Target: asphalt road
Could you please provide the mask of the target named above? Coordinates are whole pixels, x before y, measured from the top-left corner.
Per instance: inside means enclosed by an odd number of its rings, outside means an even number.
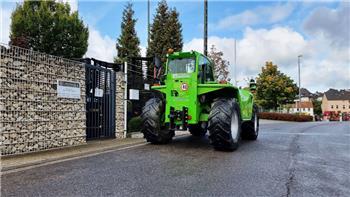
[[[129,149],[104,153],[95,156],[67,161],[3,175],[2,179],[1,196],[319,196],[350,196],[350,123],[329,122],[331,123],[290,123],[268,124],[261,125],[261,132],[258,140],[254,142],[243,141],[239,149],[234,152],[222,152],[213,150],[209,145],[206,138],[199,139],[189,136],[177,138],[171,144],[158,146],[149,144]]]

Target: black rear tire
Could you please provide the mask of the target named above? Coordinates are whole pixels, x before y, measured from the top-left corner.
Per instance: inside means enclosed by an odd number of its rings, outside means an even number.
[[[208,128],[209,132],[209,139],[211,144],[215,149],[222,150],[227,150],[232,151],[237,149],[239,145],[240,140],[241,128],[241,124],[240,111],[239,106],[235,99],[225,98],[219,98],[213,102],[210,113],[208,119],[209,124]]]
[[[253,115],[251,120],[249,121],[244,122],[242,125],[242,139],[247,140],[257,140],[259,132],[259,123],[258,110],[257,106],[254,105],[253,108]]]
[[[194,125],[189,125],[189,131],[193,136],[200,137],[205,136],[205,135],[207,131],[207,125],[205,123],[199,122],[198,124]],[[205,124],[204,128],[203,129],[203,125],[201,124]]]
[[[162,119],[164,119],[164,106],[162,100],[158,98],[152,98],[148,100],[143,108],[141,116],[143,124],[142,132],[147,141],[156,144],[163,144],[167,143],[172,140],[173,135],[174,137],[174,132],[162,126]]]

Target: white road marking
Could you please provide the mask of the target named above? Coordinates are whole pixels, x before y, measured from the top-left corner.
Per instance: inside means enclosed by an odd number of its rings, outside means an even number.
[[[297,135],[314,136],[339,136],[337,137],[342,136],[350,137],[350,134],[343,134],[345,133],[341,134],[337,133],[333,134],[327,133],[302,133],[298,132],[300,133],[283,132],[262,132],[258,134],[273,134],[290,135]]]

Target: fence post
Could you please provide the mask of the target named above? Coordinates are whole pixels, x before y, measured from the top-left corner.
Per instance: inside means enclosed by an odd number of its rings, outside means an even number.
[[[127,130],[127,102],[128,96],[127,98],[128,88],[128,67],[127,62],[124,62],[124,82],[125,80],[124,87],[124,138],[126,138]]]

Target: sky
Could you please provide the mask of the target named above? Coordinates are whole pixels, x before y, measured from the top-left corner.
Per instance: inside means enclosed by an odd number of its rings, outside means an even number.
[[[330,88],[341,89],[350,89],[350,1],[233,1],[208,0],[208,43],[209,47],[213,45],[224,53],[224,58],[230,62],[229,70],[231,78],[237,80],[239,86],[245,86],[248,79],[256,77],[267,60],[271,61],[278,66],[281,71],[290,76],[297,84],[298,78],[298,55],[302,55],[301,64],[301,86],[306,88],[313,92],[318,91],[325,91]],[[61,0],[70,4],[73,11],[78,11],[80,17],[89,28],[89,46],[85,57],[92,57],[106,61],[113,61],[113,57],[117,54],[115,47],[116,40],[120,33],[120,26],[123,9],[128,1],[115,0],[105,1],[91,1]],[[184,44],[183,51],[193,50],[203,52],[203,0],[168,0],[169,7],[175,8],[180,14]],[[147,45],[147,1],[143,0],[133,1],[136,20],[137,18],[136,30],[141,42],[141,51],[144,56]],[[5,43],[9,42],[9,29],[11,22],[11,13],[20,1],[11,1],[1,0],[0,25],[1,31],[0,42]],[[158,1],[151,1],[151,22],[156,10]],[[234,48],[235,39],[237,44],[236,69],[235,68]]]

